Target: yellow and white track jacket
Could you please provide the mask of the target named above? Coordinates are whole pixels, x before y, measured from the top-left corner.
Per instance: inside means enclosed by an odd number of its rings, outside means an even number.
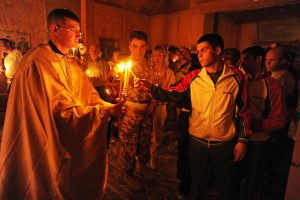
[[[165,90],[161,89],[159,86],[153,87],[151,91],[154,98],[165,101],[167,100],[184,101],[190,110],[189,133],[195,137],[205,139],[211,141],[229,141],[237,137],[241,141],[246,141],[251,132],[250,128],[251,124],[251,110],[247,88],[247,82],[242,72],[235,68],[224,64],[223,71],[216,84],[214,84],[205,68],[199,70],[195,70],[189,74],[175,87]]]

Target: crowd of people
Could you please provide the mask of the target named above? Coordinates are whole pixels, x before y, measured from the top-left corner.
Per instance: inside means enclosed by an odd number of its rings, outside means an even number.
[[[267,50],[259,46],[251,46],[241,51],[235,48],[224,49],[224,42],[221,35],[211,33],[201,36],[197,42],[196,52],[192,52],[186,47],[178,47],[174,45],[158,45],[149,50],[147,34],[142,31],[132,31],[129,37],[129,59],[132,63],[129,75],[126,79],[118,66],[122,52],[117,48],[113,49],[109,60],[104,60],[101,56],[101,48],[96,44],[86,46],[80,42],[80,20],[74,13],[65,9],[54,9],[48,16],[49,43],[38,46],[23,56],[15,49],[10,47],[7,39],[0,39],[1,53],[7,53],[4,64],[8,62],[14,67],[6,71],[10,90],[0,150],[0,199],[100,199],[104,197],[107,179],[107,147],[118,139],[122,143],[121,164],[121,179],[133,191],[143,191],[143,184],[136,174],[146,177],[148,170],[156,170],[159,166],[159,156],[163,138],[168,130],[177,135],[178,154],[177,159],[178,199],[201,199],[210,187],[215,187],[220,199],[232,200],[237,199],[245,200],[284,199],[298,123],[299,107],[297,76],[292,70],[292,57],[288,49],[278,46]]]

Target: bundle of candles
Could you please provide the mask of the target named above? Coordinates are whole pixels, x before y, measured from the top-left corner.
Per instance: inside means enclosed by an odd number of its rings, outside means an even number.
[[[132,65],[132,61],[130,60],[126,61],[128,62],[122,62],[118,64],[118,70],[119,72],[123,72],[124,74],[124,78],[123,85],[122,89],[120,86],[120,90],[121,90],[123,91],[120,91],[121,96],[121,99],[126,99],[126,98],[128,94],[129,77],[129,73],[131,73],[135,79],[136,77],[134,73],[133,73],[131,69]]]

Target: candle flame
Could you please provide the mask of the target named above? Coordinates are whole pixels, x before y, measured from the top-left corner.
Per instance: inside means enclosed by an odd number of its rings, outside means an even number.
[[[125,66],[124,62],[120,62],[122,63],[117,64],[117,71],[119,72],[123,72],[125,68]]]
[[[91,74],[91,73],[89,69],[86,69],[85,73],[89,78]]]
[[[130,60],[126,62],[126,68],[129,69],[130,69],[132,65],[132,61]]]
[[[117,71],[120,73],[124,72],[125,69],[129,69],[130,70],[132,65],[132,61],[130,60],[126,61],[128,62],[122,62],[118,64],[117,65]]]

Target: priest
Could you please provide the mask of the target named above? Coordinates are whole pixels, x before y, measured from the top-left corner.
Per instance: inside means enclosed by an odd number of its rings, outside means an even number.
[[[121,103],[113,105],[102,100],[79,66],[70,59],[67,54],[70,48],[77,47],[80,36],[80,29],[79,18],[69,10],[63,9],[55,9],[48,16],[49,43],[38,46],[23,56],[14,78],[9,96],[4,125],[0,154],[0,199],[103,199],[107,177],[107,155],[106,132],[109,116],[118,116],[121,112]]]

